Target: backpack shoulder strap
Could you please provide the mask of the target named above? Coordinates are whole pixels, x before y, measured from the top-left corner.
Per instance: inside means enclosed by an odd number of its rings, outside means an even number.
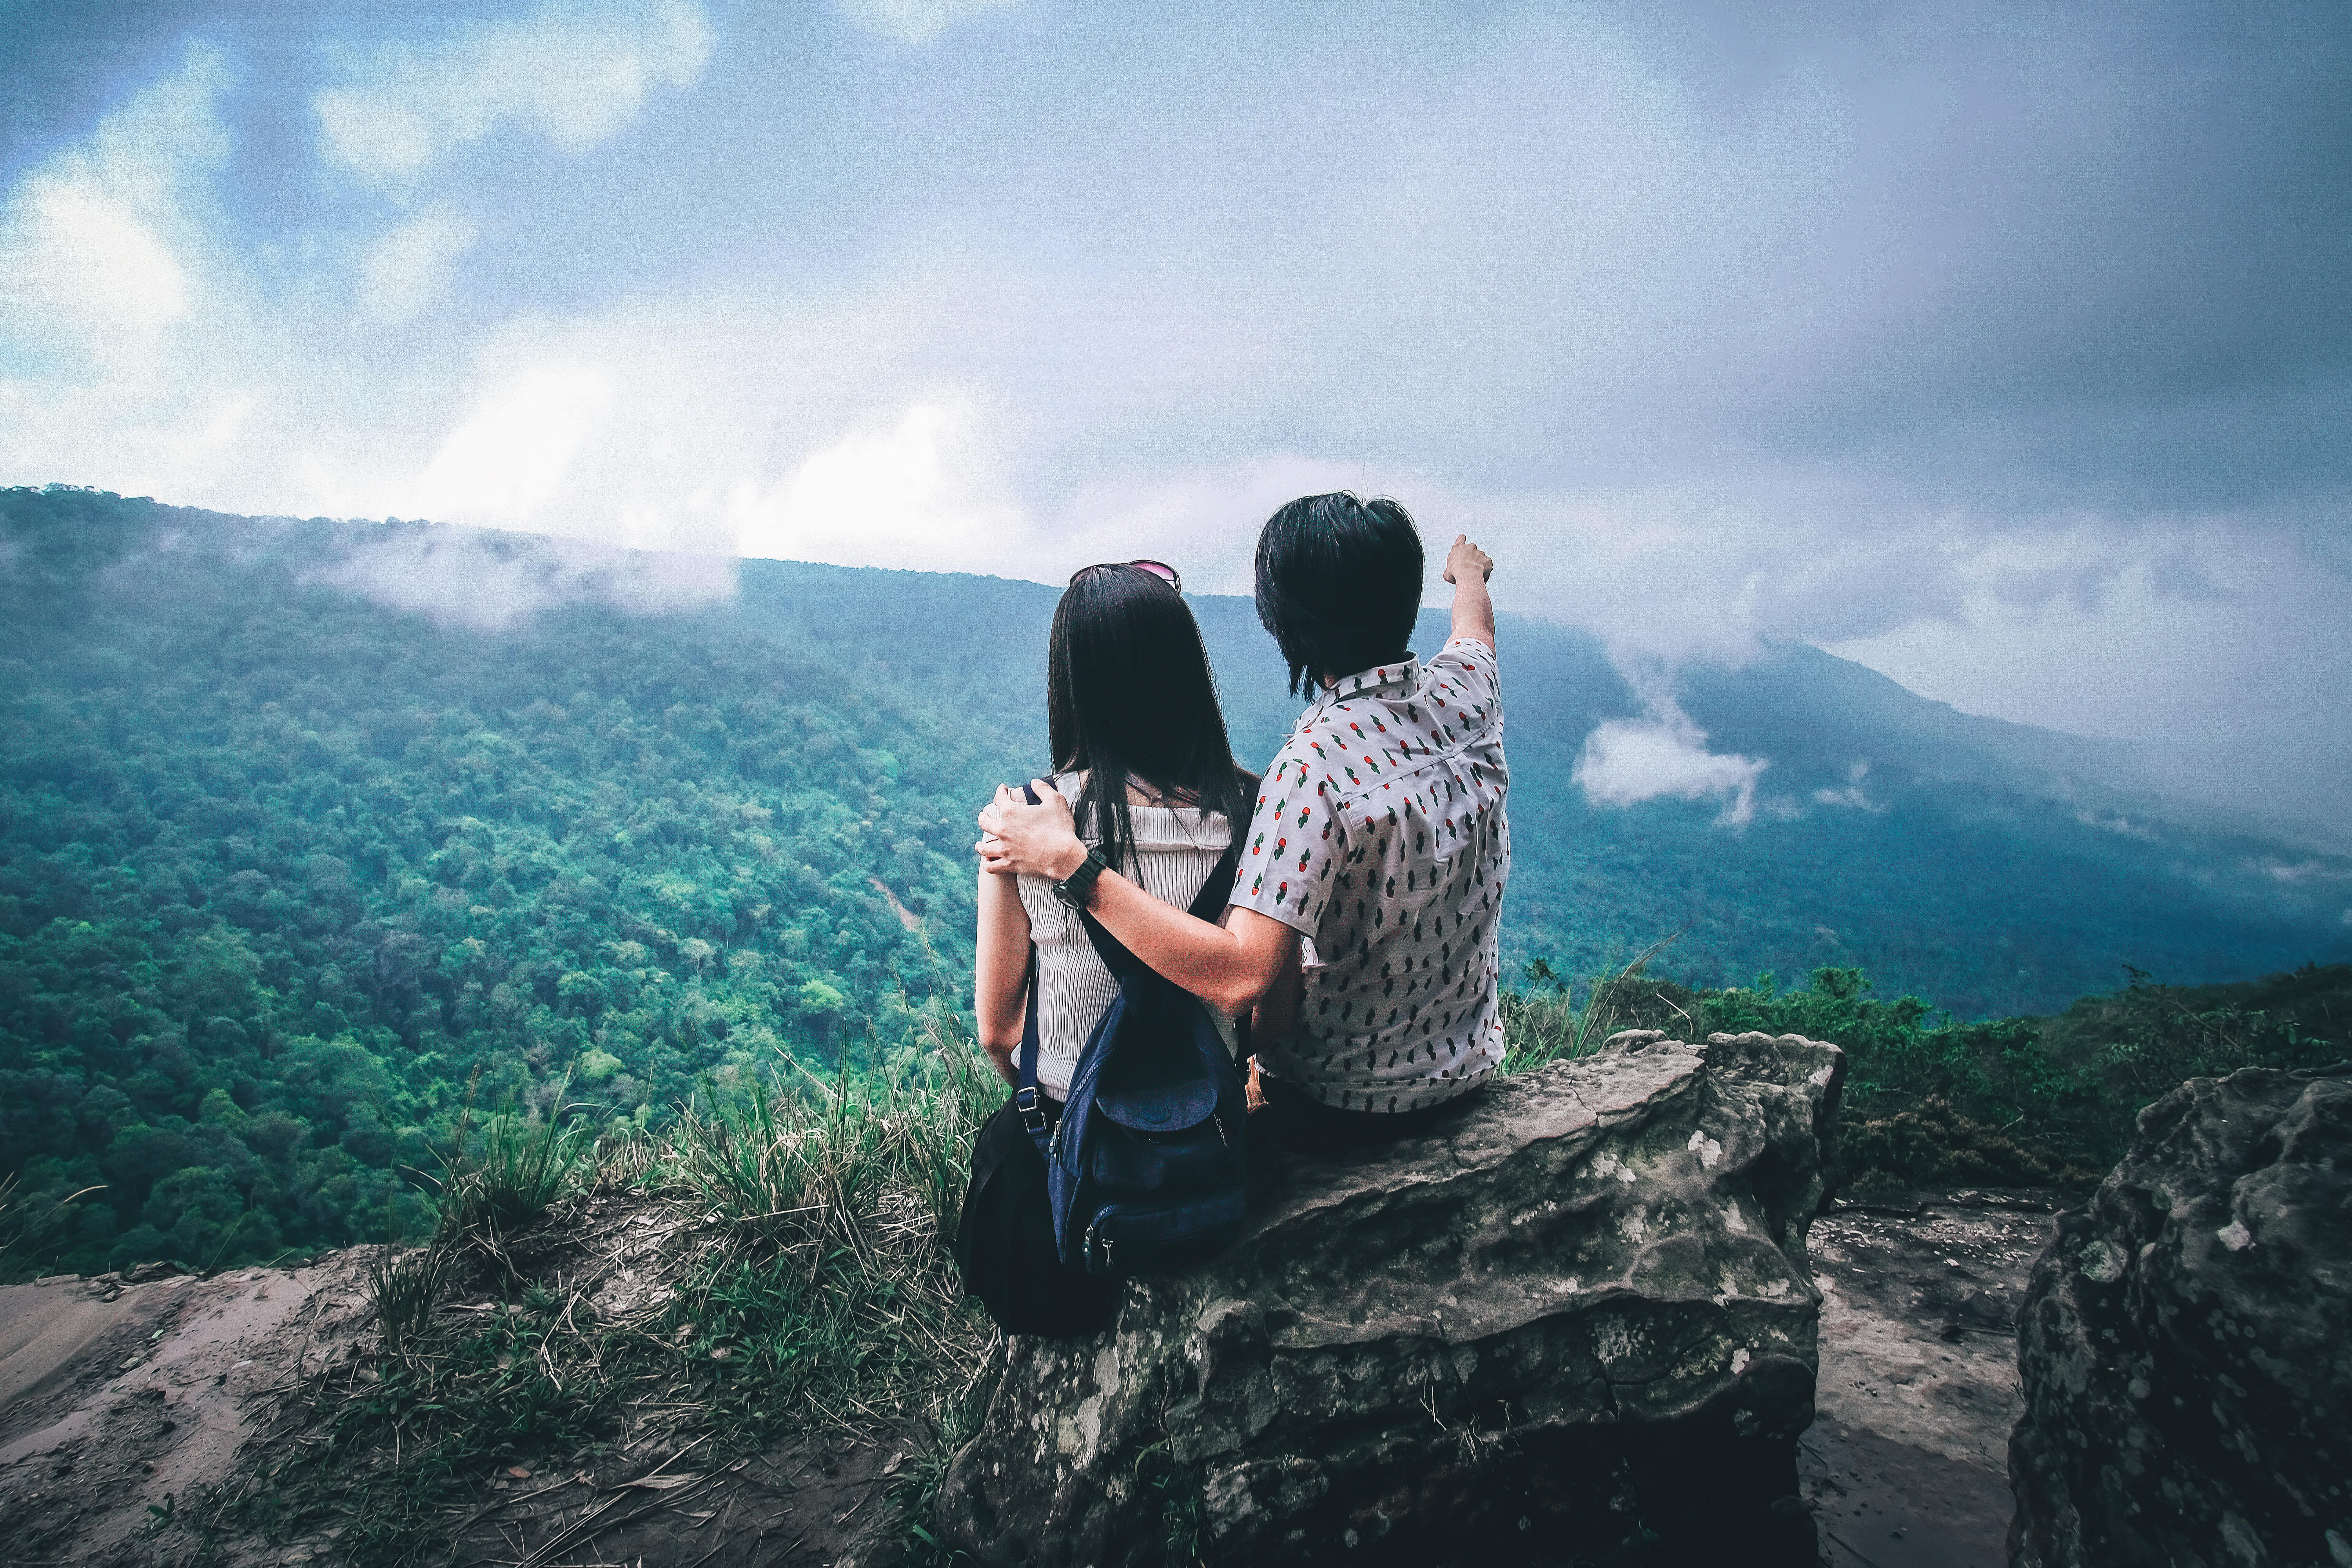
[[[1229,824],[1233,834],[1223,853],[1211,869],[1186,911],[1194,918],[1213,921],[1228,900],[1237,876],[1239,851],[1247,828],[1245,823]],[[1122,982],[1150,971],[1089,912],[1078,910],[1080,921],[1097,956],[1116,979]],[[1031,784],[1024,782],[1022,787],[1027,805],[1043,804]],[[1035,1005],[1035,956],[1033,943],[1030,1002],[1033,1016]],[[1024,1046],[1024,1068],[1034,1053]],[[1055,775],[1045,775],[1049,784]]]
[[[1014,1104],[1025,1130],[1042,1150],[1051,1131],[1042,1104],[1043,1091],[1039,1086],[1037,1068],[1040,1054],[1038,957],[1034,941],[1030,943],[1024,1032]],[[1024,781],[1022,790],[1029,805],[1042,804],[1031,785]]]
[[[1040,1049],[1038,978],[1038,963],[1035,944],[1032,942],[1027,973],[1024,1026],[1014,1100],[1015,1112],[1021,1117],[1024,1130],[1042,1149],[1050,1131],[1042,1101],[1044,1092],[1039,1085],[1037,1066]]]
[[[1246,824],[1237,829],[1220,859],[1213,866],[1187,911],[1197,919],[1213,921],[1228,901],[1237,877],[1239,852]]]

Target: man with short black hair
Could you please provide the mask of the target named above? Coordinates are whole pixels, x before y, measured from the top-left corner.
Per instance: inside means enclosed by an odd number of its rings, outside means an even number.
[[[1264,527],[1255,551],[1255,605],[1259,618],[1288,662],[1291,692],[1310,694],[1328,678],[1403,661],[1418,615],[1425,568],[1422,541],[1409,512],[1391,498],[1363,502],[1346,491],[1296,500],[1277,510]]]
[[[1457,536],[1444,571],[1455,594],[1449,641],[1424,667],[1408,649],[1424,566],[1417,529],[1402,505],[1338,493],[1292,501],[1263,530],[1257,550],[1258,615],[1313,699],[1268,770],[1250,823],[1233,899],[1221,925],[1197,921],[1106,872],[1094,881],[1088,910],[1142,962],[1230,1016],[1251,1009],[1273,1131],[1292,1146],[1331,1152],[1414,1131],[1492,1076],[1502,1058],[1496,924],[1509,858],[1499,680],[1486,554]],[[1003,789],[981,819],[982,859],[991,871],[1067,878],[1087,855],[1054,791],[1035,808]]]

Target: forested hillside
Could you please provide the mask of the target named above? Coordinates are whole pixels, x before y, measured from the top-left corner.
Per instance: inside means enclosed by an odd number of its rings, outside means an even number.
[[[454,529],[237,519],[56,488],[0,493],[0,1167],[34,1200],[102,1183],[63,1238],[73,1258],[234,1258],[375,1237],[422,1219],[408,1167],[429,1171],[470,1090],[478,1103],[546,1106],[568,1078],[572,1097],[642,1125],[707,1080],[720,1089],[787,1051],[812,1064],[904,1062],[919,1008],[967,1005],[974,813],[992,784],[1044,765],[1043,650],[1055,590],[988,578],[650,557]],[[2125,962],[2180,982],[2233,979],[2352,951],[2340,907],[2348,864],[2252,840],[2107,824],[2067,804],[1881,758],[1857,784],[1848,742],[1755,729],[1738,744],[1773,752],[1763,808],[1744,830],[1717,826],[1712,802],[1588,805],[1570,773],[1591,725],[1640,709],[1590,638],[1508,617],[1504,622],[1515,853],[1506,956],[1580,974],[1687,923],[1672,963],[1695,984],[1845,963],[1969,1017],[2045,1011],[2120,983]],[[1294,707],[1246,600],[1200,600],[1245,761],[1267,756]]]
[[[1016,649],[959,613],[951,579],[895,576],[885,596],[855,574],[760,563],[719,613],[632,616],[603,584],[506,633],[438,625],[314,580],[352,541],[341,526],[194,518],[84,492],[6,497],[12,558],[0,582],[10,627],[0,933],[0,1160],[36,1190],[106,1181],[109,1203],[81,1205],[90,1240],[139,1256],[269,1251],[372,1235],[415,1217],[397,1167],[433,1168],[426,1143],[447,1129],[478,1066],[482,1102],[544,1102],[568,1070],[576,1096],[640,1118],[789,1044],[807,1057],[887,1056],[906,1036],[908,1006],[958,987],[968,964],[974,782],[1017,771],[1036,726],[1001,669]],[[860,625],[866,600],[942,630],[927,659],[883,626]],[[1015,589],[1045,616],[1051,593]]]

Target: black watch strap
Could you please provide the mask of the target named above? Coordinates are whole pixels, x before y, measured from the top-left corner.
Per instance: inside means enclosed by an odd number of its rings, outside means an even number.
[[[1076,910],[1083,910],[1088,902],[1094,884],[1101,873],[1108,868],[1098,847],[1089,847],[1086,859],[1070,876],[1051,885],[1054,896],[1066,906]]]

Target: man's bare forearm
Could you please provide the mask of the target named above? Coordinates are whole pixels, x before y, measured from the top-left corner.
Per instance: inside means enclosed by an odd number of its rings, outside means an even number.
[[[1106,871],[1097,879],[1087,909],[1139,961],[1231,1017],[1248,1013],[1271,986],[1286,962],[1296,963],[1297,935],[1281,923],[1250,910],[1234,910],[1230,927],[1202,921],[1155,898],[1118,873]]]
[[[1480,641],[1492,651],[1496,646],[1494,610],[1487,583],[1494,563],[1465,536],[1459,536],[1448,553],[1444,578],[1455,586],[1449,640],[1466,638]]]
[[[1296,964],[1300,938],[1297,931],[1279,921],[1240,907],[1228,908],[1223,925],[1202,921],[1153,897],[1117,872],[1105,869],[1093,881],[1087,910],[1143,963],[1232,1017],[1249,1011],[1286,963]],[[1069,879],[1087,859],[1087,847],[1076,836],[1066,799],[1040,781],[1034,782],[1039,804],[1029,805],[1005,785],[978,818],[984,836],[976,846],[986,879],[1029,875],[1057,882]]]
[[[1477,640],[1492,649],[1496,647],[1496,633],[1492,601],[1484,581],[1457,584],[1452,616],[1451,638]]]

